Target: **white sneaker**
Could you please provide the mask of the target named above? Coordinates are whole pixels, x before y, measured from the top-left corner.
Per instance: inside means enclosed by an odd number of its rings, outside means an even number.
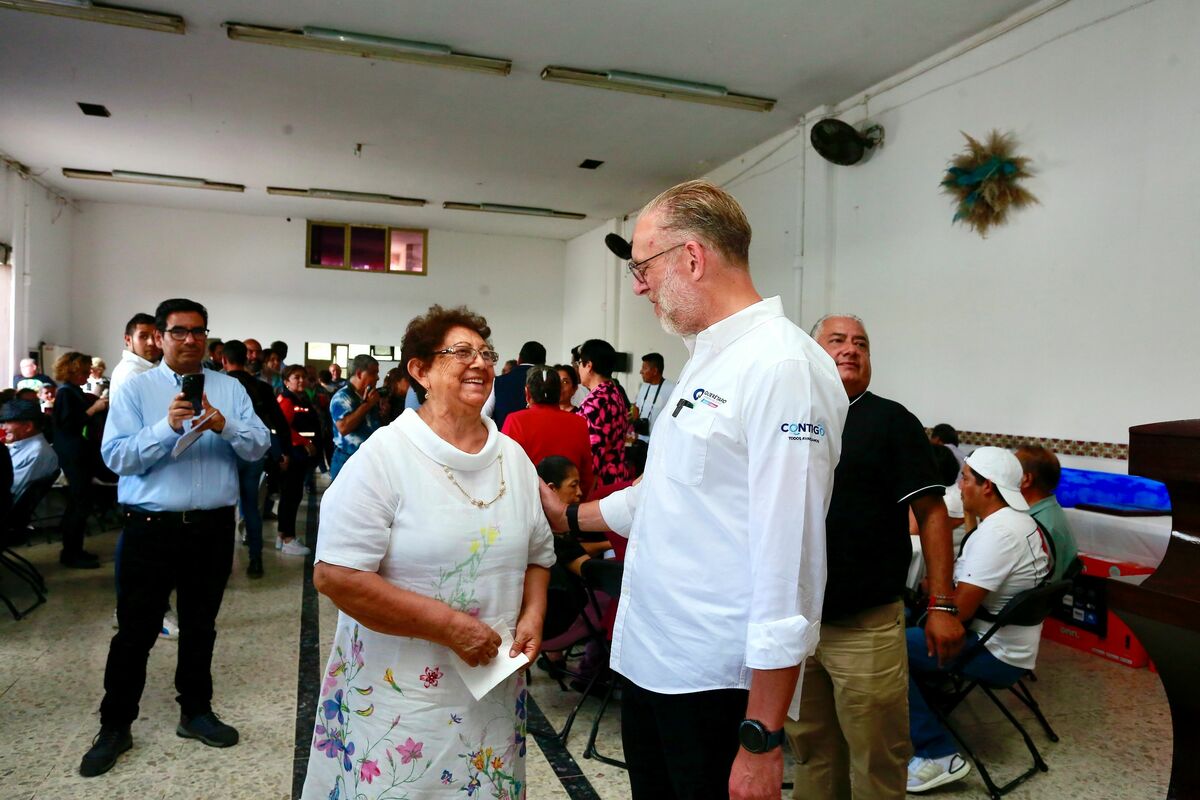
[[[970,766],[960,754],[956,753],[949,756],[932,759],[917,757],[912,758],[908,765],[908,777],[906,790],[910,793],[920,793],[964,778],[970,771]]]
[[[311,549],[306,546],[296,539],[282,543],[281,548],[282,555],[290,555],[305,556],[311,553]]]
[[[160,638],[171,640],[177,640],[179,636],[179,631],[178,622],[168,613],[163,619],[160,634]]]

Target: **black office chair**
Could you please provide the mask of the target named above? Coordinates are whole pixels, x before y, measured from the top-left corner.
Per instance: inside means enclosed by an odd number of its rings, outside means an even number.
[[[990,796],[997,800],[1037,772],[1049,769],[1027,731],[995,693],[1006,689],[1019,699],[1035,716],[1052,743],[1059,740],[1024,681],[1020,678],[1011,685],[998,685],[965,676],[961,670],[972,659],[983,652],[985,644],[1001,628],[1007,625],[1031,626],[1041,624],[1054,608],[1061,604],[1062,598],[1073,587],[1070,579],[1044,585],[1016,594],[997,615],[976,614],[992,624],[989,628],[946,672],[912,673],[929,702],[930,707],[953,736],[977,768]],[[1003,785],[998,787],[983,763],[948,719],[951,712],[976,688],[980,689],[1018,731],[1031,755],[1033,766]],[[948,692],[945,687],[948,681],[951,687]]]
[[[0,528],[0,565],[30,587],[35,596],[35,602],[27,608],[19,609],[6,594],[0,593],[0,601],[6,605],[16,620],[20,620],[46,601],[47,586],[43,577],[33,564],[16,552],[12,545],[25,537],[28,526],[38,505],[49,492],[58,476],[57,470],[53,474],[29,484],[13,505],[7,519]]]

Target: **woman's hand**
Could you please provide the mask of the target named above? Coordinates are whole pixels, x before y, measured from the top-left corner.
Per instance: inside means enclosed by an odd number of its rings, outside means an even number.
[[[566,504],[560,499],[555,491],[543,481],[539,481],[542,506],[552,531],[557,532],[567,531],[569,526],[566,517]]]
[[[529,612],[522,614],[517,623],[512,646],[509,653],[509,657],[514,657],[523,652],[531,664],[535,662],[541,645],[544,620],[542,616]]]
[[[102,397],[95,401],[86,412],[90,416],[105,411],[109,405],[108,399]]]
[[[474,617],[462,612],[458,613],[452,626],[449,647],[465,662],[471,667],[485,665],[495,658],[498,653],[501,638],[497,632]]]

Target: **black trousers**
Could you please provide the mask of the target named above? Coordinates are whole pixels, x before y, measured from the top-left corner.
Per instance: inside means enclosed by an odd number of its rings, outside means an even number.
[[[738,727],[746,714],[748,690],[728,689],[682,694],[660,694],[633,685],[626,681],[621,701],[623,750],[628,768],[633,800],[727,800],[730,772],[739,747]]]
[[[140,699],[145,685],[148,654],[160,635],[163,611],[173,588],[177,594],[176,607],[180,629],[175,684],[183,716],[191,717],[211,711],[212,692],[211,661],[216,636],[215,623],[232,566],[234,547],[234,506],[207,513],[200,522],[185,524],[181,521],[147,521],[145,514],[126,512],[122,541],[117,610],[119,629],[111,641],[104,679],[105,696],[101,706],[101,725],[126,726],[138,717]]]
[[[305,482],[313,463],[304,447],[292,445],[288,452],[289,460],[287,469],[280,473],[280,496],[279,500],[277,530],[281,536],[294,537],[298,510],[303,494]]]
[[[62,558],[73,558],[82,552],[88,517],[91,509],[92,489],[91,483],[92,473],[83,447],[73,447],[61,445],[55,450],[59,458],[61,468],[68,482],[66,507],[60,525],[62,540]]]

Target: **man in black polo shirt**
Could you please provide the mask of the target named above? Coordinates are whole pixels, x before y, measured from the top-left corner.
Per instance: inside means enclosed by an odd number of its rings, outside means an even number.
[[[918,520],[931,594],[939,606],[953,605],[951,532],[942,496],[944,492],[922,424],[902,405],[867,392],[871,376],[869,340],[861,319],[845,315],[831,315],[818,320],[811,335],[835,360],[850,402],[826,525],[828,570],[820,645],[805,667],[799,721],[788,721],[787,732],[797,759],[793,797],[867,800],[904,798],[911,747],[908,736],[906,644],[902,597],[912,553],[907,516],[910,506]],[[927,627],[927,645],[944,661],[960,648],[964,629],[954,614],[931,610]]]

